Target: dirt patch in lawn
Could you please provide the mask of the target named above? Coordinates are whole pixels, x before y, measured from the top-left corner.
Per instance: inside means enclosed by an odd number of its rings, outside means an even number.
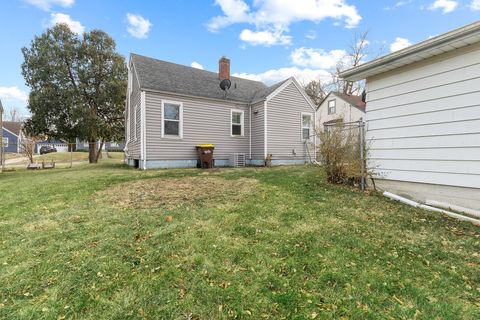
[[[223,204],[226,202],[232,203],[254,193],[259,185],[257,180],[249,178],[242,178],[234,180],[229,180],[217,177],[201,177],[163,178],[156,178],[124,183],[116,185],[97,194],[99,201],[106,202],[115,207],[126,208],[135,208],[139,209],[157,207],[176,208],[183,205],[196,204]]]

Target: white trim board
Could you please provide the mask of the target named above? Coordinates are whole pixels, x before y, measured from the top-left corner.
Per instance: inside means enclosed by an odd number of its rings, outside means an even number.
[[[12,132],[4,127],[1,128],[13,135],[17,137],[18,138],[20,137],[16,134]]]
[[[146,153],[146,96],[145,91],[141,91],[141,122],[140,120],[141,126],[141,157],[143,161],[143,170],[146,170],[146,162],[147,158]]]

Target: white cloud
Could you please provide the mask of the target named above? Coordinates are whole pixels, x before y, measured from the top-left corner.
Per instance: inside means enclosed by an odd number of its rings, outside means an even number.
[[[297,67],[284,67],[286,68],[272,69],[259,74],[237,73],[233,74],[233,76],[244,78],[252,80],[264,82],[265,84],[270,85],[274,84],[293,76],[302,83],[308,83],[309,81],[321,79],[326,80],[330,78],[330,73],[325,70],[316,70],[308,68],[301,69]]]
[[[405,48],[409,46],[411,46],[411,44],[408,39],[397,37],[394,42],[390,45],[390,52],[393,52],[398,51]]]
[[[306,33],[305,37],[311,40],[312,40],[316,39],[317,35],[315,31],[316,30],[310,30]]]
[[[469,6],[471,9],[475,11],[480,10],[480,0],[472,0],[471,4]]]
[[[191,67],[198,69],[204,70],[202,69],[204,69],[203,65],[202,65],[199,63],[195,61],[194,60],[191,64]]]
[[[437,0],[431,4],[428,8],[430,10],[438,10],[438,9],[442,10],[443,14],[449,13],[455,10],[458,5],[458,1],[448,0]]]
[[[356,27],[362,19],[354,5],[349,5],[346,0],[298,0],[294,1],[280,0],[254,0],[251,8],[244,0],[216,0],[215,2],[221,9],[224,14],[213,18],[208,22],[207,27],[210,31],[215,32],[222,28],[233,24],[242,23],[255,25],[256,31],[250,31],[249,36],[264,37],[270,37],[269,33],[278,33],[282,38],[278,42],[284,42],[290,44],[291,38],[282,34],[288,30],[291,23],[302,21],[306,21],[319,22],[328,18],[335,19],[337,24],[341,20],[346,27],[351,28]],[[261,43],[267,45],[271,45],[271,40]]]
[[[335,67],[339,61],[340,61],[346,56],[347,52],[344,50],[332,50],[328,52],[322,49],[317,49],[301,47],[296,49],[292,52],[290,56],[292,63],[299,66],[306,67],[322,69],[330,69]]]
[[[237,23],[249,23],[253,22],[253,18],[250,14],[249,10],[249,6],[242,0],[216,0],[214,4],[219,5],[225,16],[218,16],[211,19],[207,26],[210,31],[214,32],[226,26]]]
[[[383,9],[387,10],[393,10],[397,8],[399,8],[412,3],[414,1],[412,0],[400,0],[402,1],[398,1],[392,6],[388,6]]]
[[[130,34],[131,35],[136,38],[146,38],[148,37],[148,33],[152,27],[152,23],[147,19],[146,19],[140,15],[135,14],[127,13],[127,17],[128,25],[127,30]]]
[[[73,5],[75,1],[76,0],[24,0],[25,2],[35,6],[43,10],[48,11],[54,6],[69,7]]]
[[[240,33],[239,37],[241,40],[255,46],[256,45],[263,45],[267,46],[278,45],[287,45],[291,44],[291,36],[286,35],[285,36],[281,30],[271,31],[253,31],[249,29],[245,29]]]
[[[64,24],[68,25],[71,31],[77,33],[77,34],[81,34],[85,31],[85,27],[78,21],[72,19],[68,14],[58,13],[51,13],[50,25],[53,26],[57,24]]]
[[[15,86],[10,86],[12,87],[0,87],[0,98],[5,101],[5,100],[9,101],[13,100],[21,102],[25,104],[27,103],[28,98],[28,94],[24,91]],[[4,106],[5,108],[5,103]]]

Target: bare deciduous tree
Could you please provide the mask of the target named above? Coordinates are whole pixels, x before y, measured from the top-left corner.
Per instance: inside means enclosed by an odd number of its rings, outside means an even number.
[[[20,140],[20,152],[21,152],[23,156],[27,158],[30,164],[34,163],[33,162],[33,157],[35,153],[35,147],[37,139],[34,137],[28,137],[30,138],[25,137],[25,138]]]
[[[328,84],[323,82],[319,79],[320,80],[313,80],[308,83],[309,84],[303,85],[303,86],[306,93],[317,107],[319,107],[321,103],[328,93]]]
[[[361,33],[356,33],[352,41],[349,45],[347,51],[347,55],[337,63],[336,70],[335,69],[334,80],[336,77],[337,90],[350,95],[355,94],[359,94],[363,91],[364,87],[364,81],[358,81],[356,82],[339,79],[338,74],[343,71],[352,68],[359,66],[361,63],[365,62],[365,59],[370,53],[368,48],[369,42],[367,38],[368,37],[369,29]]]

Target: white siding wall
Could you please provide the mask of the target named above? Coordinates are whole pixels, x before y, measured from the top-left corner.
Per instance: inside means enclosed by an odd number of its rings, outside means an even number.
[[[367,79],[367,140],[370,144],[369,166],[374,172],[377,178],[398,181],[405,181],[464,187],[480,188],[480,45],[476,45],[454,51],[402,69]]]
[[[342,99],[338,97],[332,92],[329,97],[322,103],[316,112],[316,127],[318,131],[323,131],[323,123],[341,118],[345,122],[350,122],[357,121],[361,118],[365,118],[365,113]],[[336,110],[335,114],[328,114],[328,101],[332,100],[336,100]]]

